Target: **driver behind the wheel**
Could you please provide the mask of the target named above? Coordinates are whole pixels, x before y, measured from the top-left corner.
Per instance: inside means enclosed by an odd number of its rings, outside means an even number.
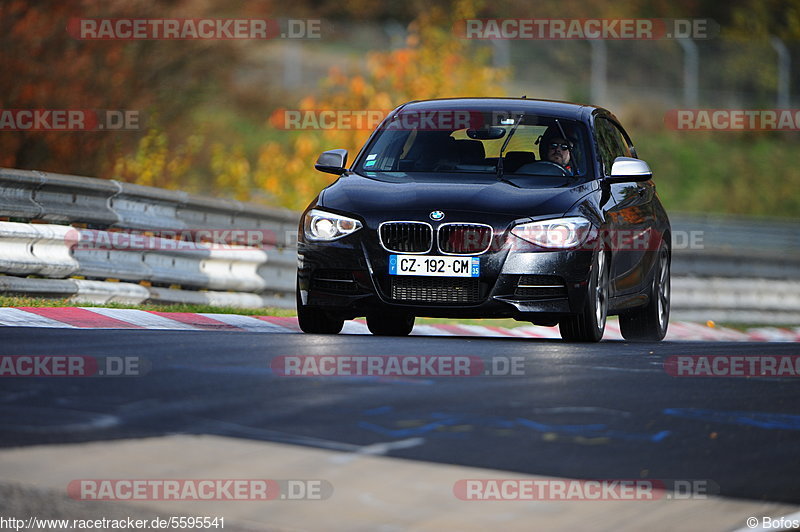
[[[572,141],[564,138],[560,131],[551,126],[543,135],[538,138],[536,142],[539,146],[539,151],[541,160],[551,162],[557,164],[566,169],[570,175],[574,175],[572,156]]]
[[[546,160],[559,164],[571,172],[573,171],[570,164],[571,160],[570,144],[567,140],[560,137],[554,137],[546,145]]]

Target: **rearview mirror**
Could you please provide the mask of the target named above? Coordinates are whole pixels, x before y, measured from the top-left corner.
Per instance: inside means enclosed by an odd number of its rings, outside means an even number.
[[[345,167],[348,157],[348,153],[346,149],[335,149],[333,150],[326,151],[319,155],[315,165],[315,169],[322,172],[340,175],[345,171]]]
[[[505,135],[506,130],[505,128],[490,126],[492,127],[486,127],[479,129],[468,129],[466,133],[470,139],[479,140],[493,140],[501,138]]]
[[[627,157],[616,157],[612,165],[611,175],[605,179],[606,182],[611,183],[638,182],[649,181],[652,177],[652,172],[648,164],[644,161],[639,159]]]

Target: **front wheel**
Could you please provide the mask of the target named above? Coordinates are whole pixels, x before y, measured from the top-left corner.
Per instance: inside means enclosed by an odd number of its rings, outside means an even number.
[[[373,335],[384,336],[405,336],[409,335],[414,326],[415,318],[413,315],[402,313],[372,313],[367,315],[366,319],[368,328]]]
[[[609,277],[607,262],[607,254],[603,251],[599,251],[592,266],[592,271],[590,275],[587,298],[584,309],[580,314],[568,316],[560,321],[559,330],[563,340],[573,342],[599,342],[603,335],[608,311]]]
[[[659,252],[657,265],[648,303],[646,306],[623,313],[619,318],[621,335],[627,340],[634,341],[660,341],[665,337],[668,325],[670,309],[670,255],[666,244],[662,242]]]

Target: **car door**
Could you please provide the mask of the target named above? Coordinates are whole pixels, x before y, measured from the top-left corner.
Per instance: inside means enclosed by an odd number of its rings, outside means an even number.
[[[647,270],[647,251],[655,237],[651,232],[654,220],[653,200],[655,192],[654,185],[650,181],[641,183],[619,183],[610,185],[610,200],[607,206],[607,215],[610,221],[609,232],[606,236],[607,241],[612,249],[611,268],[610,274],[612,293],[622,295],[639,291]],[[628,135],[617,122],[608,117],[598,116],[595,120],[595,133],[600,153],[604,176],[609,176],[615,157],[636,157],[635,150]]]

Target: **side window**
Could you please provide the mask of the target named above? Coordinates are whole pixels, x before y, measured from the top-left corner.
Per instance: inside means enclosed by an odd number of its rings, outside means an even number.
[[[608,122],[600,117],[595,120],[595,135],[601,161],[603,171],[603,175],[609,175],[614,157],[614,144],[613,139],[608,128]]]
[[[612,122],[614,129],[625,154],[626,155],[622,155],[626,157],[631,157],[638,158],[629,136],[619,124]]]
[[[615,124],[605,118],[599,117],[595,120],[595,129],[604,175],[610,175],[613,162],[616,157],[631,157],[632,153],[630,147],[621,132]]]

